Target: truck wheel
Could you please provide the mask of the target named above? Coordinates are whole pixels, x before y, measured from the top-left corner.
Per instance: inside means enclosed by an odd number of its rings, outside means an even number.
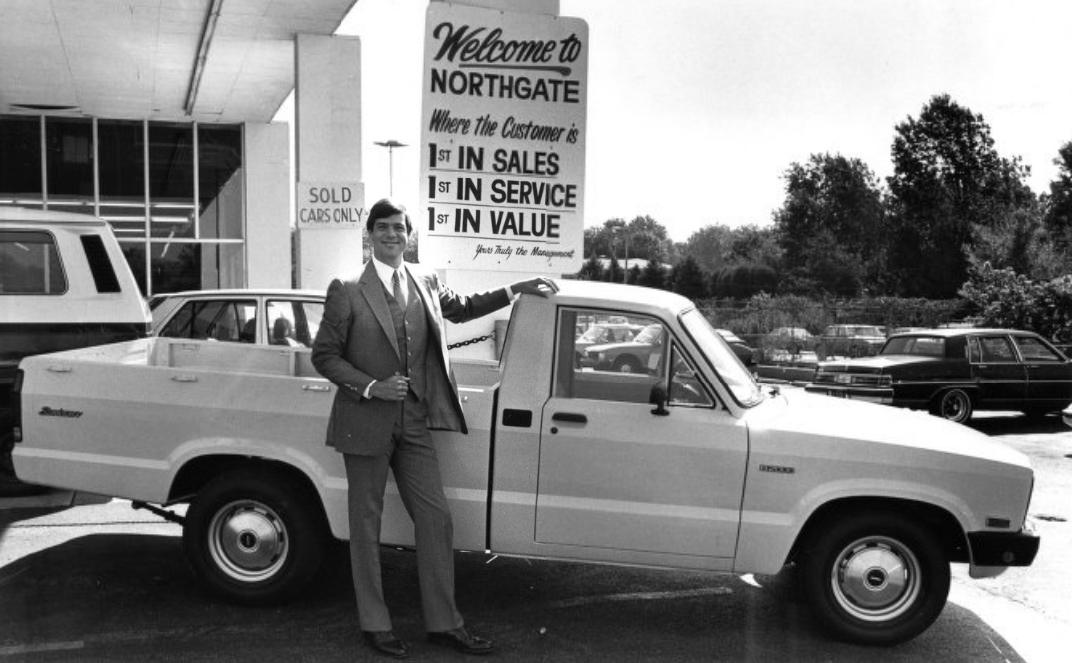
[[[850,642],[875,645],[889,645],[909,640],[922,632],[932,624],[944,608],[950,585],[950,566],[933,534],[915,522],[887,514],[857,514],[829,522],[829,527],[814,538],[804,558],[804,585],[820,623],[835,636]]]
[[[958,423],[967,423],[972,416],[973,406],[970,395],[962,389],[951,389],[941,394],[935,408],[934,414],[950,421]]]
[[[640,362],[636,357],[629,355],[617,358],[613,365],[613,371],[625,373],[638,373],[642,372],[643,368]]]
[[[219,476],[199,491],[187,512],[183,532],[183,541],[188,560],[196,574],[211,592],[234,602],[252,605],[278,603],[293,598],[311,582],[320,568],[326,547],[326,526],[322,512],[310,492],[278,473],[237,469]]]

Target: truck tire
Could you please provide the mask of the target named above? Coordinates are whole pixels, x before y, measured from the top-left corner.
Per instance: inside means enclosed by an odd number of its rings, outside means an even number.
[[[965,390],[954,388],[940,394],[934,408],[934,414],[950,421],[957,423],[966,424],[971,418],[973,411],[973,403],[971,397]]]
[[[643,367],[640,361],[635,357],[631,355],[624,355],[615,360],[613,366],[613,370],[617,372],[628,373],[639,373],[643,371]]]
[[[310,584],[321,566],[327,542],[327,529],[323,513],[310,491],[278,473],[245,469],[228,472],[214,479],[198,492],[186,515],[183,531],[183,541],[187,558],[196,575],[212,593],[240,604],[261,605],[281,603],[293,598]]]
[[[862,513],[827,521],[827,527],[812,537],[803,560],[803,582],[817,618],[823,627],[836,637],[851,642],[870,645],[890,645],[910,640],[930,626],[944,609],[950,585],[949,563],[934,534],[916,522],[890,514]]]

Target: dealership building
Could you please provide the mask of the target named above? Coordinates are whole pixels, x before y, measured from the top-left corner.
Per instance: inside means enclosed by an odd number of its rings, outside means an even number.
[[[333,35],[358,0],[4,0],[0,28],[0,205],[92,214],[110,221],[144,295],[190,289],[249,287],[321,287],[361,250],[361,227],[297,229],[296,252],[292,247],[295,182],[361,182],[361,52],[358,38]],[[462,3],[498,9],[557,14],[558,1],[487,0]],[[294,153],[289,124],[272,120],[292,92],[294,96]]]

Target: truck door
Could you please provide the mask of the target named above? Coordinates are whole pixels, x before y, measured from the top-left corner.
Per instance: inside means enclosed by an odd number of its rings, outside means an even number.
[[[644,370],[625,372],[576,365],[573,358],[574,321],[568,313],[560,316],[554,390],[542,413],[536,522],[536,542],[677,555],[732,558],[736,549],[747,449],[747,429],[724,410],[694,372],[695,367],[663,325],[662,341],[647,359]],[[666,380],[675,373],[667,415],[654,414],[649,400],[652,385]],[[640,325],[663,324],[657,320],[628,316]]]

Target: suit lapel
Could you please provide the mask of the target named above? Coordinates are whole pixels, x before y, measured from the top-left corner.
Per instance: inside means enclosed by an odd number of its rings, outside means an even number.
[[[424,305],[430,333],[436,345],[440,346],[444,365],[447,361],[446,350],[443,346],[441,323],[442,318],[438,311],[438,299],[422,275],[415,275],[411,269],[406,265],[407,274],[414,284]]]
[[[361,291],[375,317],[380,324],[396,355],[400,358],[400,352],[398,346],[393,323],[383,284],[380,280],[374,265],[370,259],[359,281],[362,286]]]

